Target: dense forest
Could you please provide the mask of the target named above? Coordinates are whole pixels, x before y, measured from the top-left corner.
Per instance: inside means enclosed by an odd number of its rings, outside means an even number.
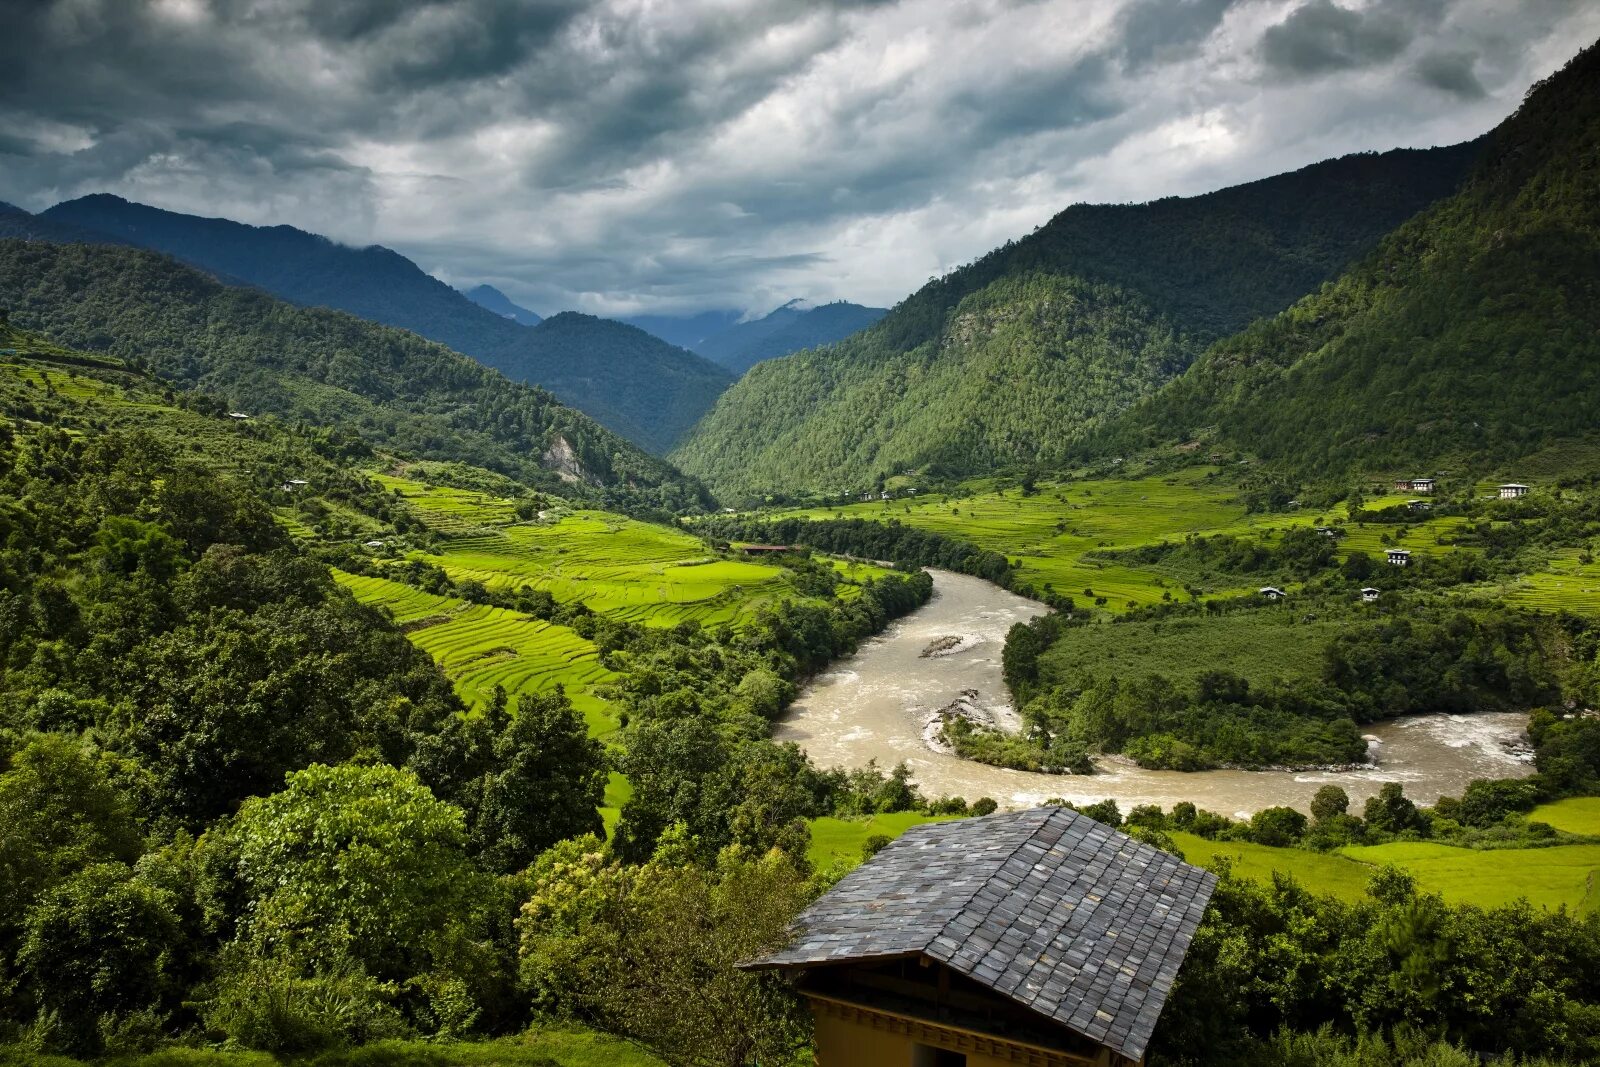
[[[1071,207],[1029,236],[922,288],[870,329],[832,347],[761,364],[731,389],[675,454],[676,461],[720,490],[743,495],[771,489],[848,490],[911,466],[949,475],[1059,461],[1071,444],[1187,367],[1207,344],[1291,303],[1337,273],[1413,213],[1454,190],[1481,147],[1477,142],[1452,148],[1352,156],[1215,193],[1136,205]]]
[[[454,352],[404,331],[376,325],[340,312],[298,308],[254,290],[226,286],[163,255],[117,247],[0,240],[0,306],[9,307],[16,324],[41,329],[68,344],[125,358],[177,383],[197,386],[244,411],[348,429],[389,447],[428,457],[463,461],[516,476],[529,483],[593,493],[614,503],[671,510],[702,506],[708,499],[697,485],[538,388],[517,384]]]
[[[1400,227],[1350,271],[1283,313],[1218,344],[1169,388],[1133,410],[1095,443],[1101,453],[1214,437],[1269,460],[1275,467],[1315,478],[1419,464],[1469,465],[1480,469],[1592,431],[1596,421],[1596,367],[1600,365],[1600,203],[1593,174],[1600,143],[1600,48],[1590,46],[1561,72],[1531,89],[1521,108],[1490,135],[1486,151],[1463,190]]]
[[[59,204],[39,215],[40,222],[67,227],[69,232],[103,233],[118,241],[164,252],[236,283],[255,285],[301,306],[341,309],[372,321],[409,330],[474,358],[515,380],[541,386],[634,443],[660,455],[675,443],[711,405],[732,379],[714,364],[623,324],[586,316],[558,316],[530,328],[485,307],[430,276],[397,252],[379,246],[352,248],[288,226],[259,227],[168,212],[102,193]],[[58,239],[46,230],[37,239]]]

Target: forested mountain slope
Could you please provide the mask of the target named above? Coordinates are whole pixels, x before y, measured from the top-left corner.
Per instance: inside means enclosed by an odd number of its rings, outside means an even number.
[[[887,309],[868,307],[843,301],[808,307],[799,301],[792,301],[759,319],[734,324],[699,343],[694,349],[736,375],[742,375],[758,362],[836,342],[875,323],[887,313]]]
[[[1592,432],[1600,418],[1600,45],[1594,45],[1529,93],[1522,107],[1491,135],[1484,156],[1462,190],[1402,226],[1348,273],[1288,310],[1214,346],[1182,379],[1130,413],[1096,445],[1104,452],[1212,434],[1306,476],[1434,462],[1496,463],[1537,449],[1559,438]]]
[[[125,242],[164,252],[207,270],[260,287],[297,304],[335,308],[435,340],[519,380],[540,385],[642,447],[663,453],[706,411],[731,379],[722,369],[700,357],[639,332],[627,332],[587,317],[581,326],[547,330],[545,323],[529,328],[481,305],[424,272],[400,253],[378,246],[352,248],[288,226],[261,227],[164,211],[100,193],[59,204],[38,216],[43,220],[91,229]]]
[[[202,388],[247,412],[268,412],[324,426],[351,429],[387,447],[427,457],[467,461],[535,484],[564,485],[566,492],[588,493],[621,506],[683,508],[707,502],[699,487],[542,389],[514,382],[442,345],[335,310],[297,307],[259,291],[229,286],[163,255],[131,248],[0,240],[0,307],[11,309],[12,321],[75,347],[104,352],[144,365],[169,380]]]
[[[1401,221],[1456,188],[1481,146],[1476,142],[1447,148],[1355,155],[1206,195],[1133,205],[1076,205],[1036,231],[919,290],[873,327],[834,346],[760,364],[723,397],[674,458],[728,492],[754,492],[774,487],[849,489],[900,468],[930,466],[960,474],[1009,465],[1055,463],[1092,429],[1182,371],[1207,344],[1287,305],[1343,269]]]

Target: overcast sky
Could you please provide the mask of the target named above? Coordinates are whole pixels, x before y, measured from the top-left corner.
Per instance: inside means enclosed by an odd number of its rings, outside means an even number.
[[[723,306],[762,311],[793,297],[890,305],[929,279],[1031,229],[1074,201],[1137,201],[1206,191],[1354,151],[1453,143],[1481,134],[1516,107],[1526,89],[1600,35],[1597,0],[806,0],[434,0],[0,0],[0,197],[32,210],[101,190],[174,210],[307,228],[352,243],[386,243],[455,285],[491,282],[536,311],[685,312]]]

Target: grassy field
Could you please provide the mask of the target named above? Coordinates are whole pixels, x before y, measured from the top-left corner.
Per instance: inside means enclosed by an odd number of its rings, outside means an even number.
[[[1170,834],[1188,862],[1204,867],[1223,857],[1228,861],[1235,876],[1270,884],[1274,873],[1287,874],[1309,889],[1355,903],[1365,897],[1365,888],[1375,868],[1340,855],[1288,848],[1276,848],[1244,842],[1212,841],[1189,833],[1175,832]]]
[[[825,817],[810,820],[811,840],[808,856],[813,866],[822,871],[840,861],[851,867],[861,860],[863,846],[869,837],[880,834],[894,838],[913,827],[927,822],[946,821],[952,816],[930,816],[912,812],[902,812],[855,819]]]
[[[1423,842],[1348,847],[1331,854],[1237,842],[1213,842],[1191,834],[1177,833],[1172,835],[1188,861],[1203,865],[1226,856],[1237,876],[1268,882],[1274,872],[1290,875],[1307,888],[1351,901],[1362,899],[1368,879],[1380,867],[1389,863],[1411,872],[1421,892],[1440,894],[1446,901],[1488,907],[1502,906],[1525,896],[1533,906],[1552,910],[1564,906],[1585,915],[1600,907],[1600,845],[1566,845],[1532,849],[1476,850]],[[1591,819],[1599,814],[1600,800],[1590,800],[1583,808]]]
[[[1558,830],[1573,834],[1589,836],[1600,836],[1600,797],[1574,797],[1539,806],[1528,815],[1530,821],[1544,822]]]
[[[1325,643],[1350,623],[1345,616],[1319,609],[1315,622],[1305,622],[1303,608],[1290,604],[1277,604],[1246,613],[1230,614],[1224,623],[1208,617],[1182,617],[1164,620],[1096,624],[1068,629],[1040,658],[1041,674],[1048,679],[1064,678],[1081,664],[1100,676],[1111,676],[1122,670],[1161,674],[1174,681],[1188,681],[1208,670],[1227,670],[1259,683],[1276,677],[1285,681],[1319,677]]]
[[[407,631],[409,639],[439,663],[463,700],[473,707],[485,707],[497,685],[504,688],[513,704],[521,694],[545,692],[562,685],[576,708],[584,715],[592,734],[599,736],[617,729],[613,709],[593,691],[615,676],[600,664],[595,646],[569,629],[505,609],[470,604],[456,599],[432,595],[386,579],[336,572],[336,579],[363,602],[386,608]]]
[[[1597,909],[1596,880],[1600,878],[1600,845],[1570,845],[1536,849],[1476,850],[1422,842],[1349,847],[1340,852],[1354,860],[1375,865],[1392,864],[1410,871],[1423,891],[1440,893],[1447,901],[1470,903],[1485,907],[1504,905],[1524,896],[1537,908],[1555,909],[1563,905],[1584,915]]]
[[[1215,581],[1154,566],[1136,566],[1098,557],[1110,552],[1196,536],[1224,535],[1271,540],[1290,527],[1342,523],[1341,550],[1382,554],[1384,537],[1395,538],[1402,526],[1348,524],[1344,504],[1322,511],[1307,509],[1266,515],[1248,512],[1236,488],[1222,484],[1212,468],[1191,468],[1173,475],[1123,480],[1100,479],[1041,484],[1032,495],[985,480],[968,483],[958,492],[777,512],[774,517],[890,519],[975,543],[1019,561],[1025,579],[1082,601],[1105,597],[1105,608],[1114,611],[1161,602],[1165,596],[1184,597],[1183,585],[1193,583],[1210,596],[1249,592],[1263,583],[1258,580]],[[1455,517],[1419,518],[1396,542],[1420,555],[1452,551],[1447,542],[1464,520]],[[1365,506],[1375,509],[1406,502],[1399,496],[1370,499]]]

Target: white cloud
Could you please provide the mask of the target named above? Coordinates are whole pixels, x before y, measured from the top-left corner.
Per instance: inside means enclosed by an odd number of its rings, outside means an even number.
[[[443,0],[404,7],[371,0],[169,0],[143,8],[116,0],[63,0],[35,7],[0,53],[15,88],[0,103],[0,197],[37,208],[64,197],[106,190],[176,210],[298,225],[350,241],[391,244],[458,283],[488,281],[542,313],[569,307],[604,313],[733,307],[762,311],[793,298],[891,304],[928,279],[1040,224],[1071,203],[1194,194],[1357,150],[1450,143],[1481,134],[1513,109],[1525,89],[1600,33],[1600,6],[1573,0],[1428,0],[913,0],[874,4],[755,0]]]

